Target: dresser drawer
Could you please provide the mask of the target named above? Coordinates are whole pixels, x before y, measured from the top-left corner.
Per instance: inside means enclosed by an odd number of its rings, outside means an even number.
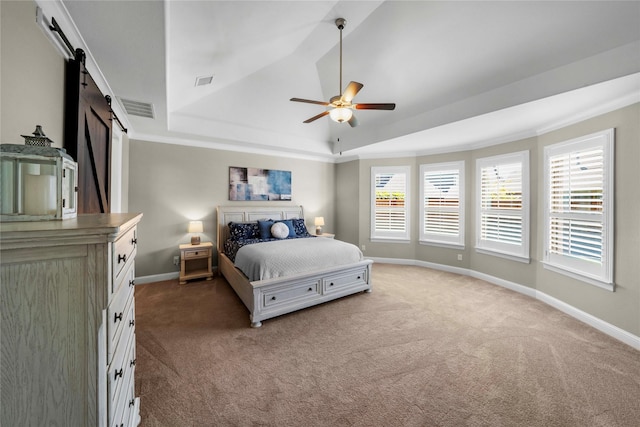
[[[204,258],[208,258],[211,254],[211,250],[209,249],[204,249],[200,248],[198,249],[194,249],[192,250],[188,249],[183,251],[184,257],[185,259]]]
[[[135,257],[135,252],[137,245],[137,229],[134,227],[117,240],[113,246],[113,276],[115,282],[126,265]]]
[[[367,270],[363,269],[339,274],[322,279],[322,285],[323,293],[329,293],[343,290],[345,288],[355,286],[366,285],[367,274]]]
[[[263,296],[263,307],[271,307],[286,303],[293,300],[297,300],[319,295],[319,285],[318,281],[311,281],[306,283],[302,283],[295,286],[289,286],[278,289],[264,291]]]
[[[135,259],[131,257],[131,260],[128,260],[124,268],[117,277],[114,276],[112,281],[109,287],[110,289],[110,295],[109,299],[112,300],[113,294],[119,291],[122,286],[133,288],[135,279],[135,267],[134,269]]]
[[[123,331],[130,329],[134,329],[134,325],[130,323],[135,320],[134,307],[134,290],[132,286],[122,284],[117,291],[107,309],[107,327],[108,339],[107,343],[108,351],[108,356],[107,360],[110,362],[114,355],[119,344],[122,340]],[[126,341],[120,344],[125,345]],[[133,262],[131,269],[133,271]]]
[[[121,347],[126,350],[120,351],[119,348],[112,364],[109,368],[107,384],[109,408],[109,425],[119,425],[128,419],[128,405],[132,398],[131,393],[131,388],[134,383],[135,363],[136,359],[135,352],[135,333],[130,334],[128,342],[123,342]]]
[[[109,424],[113,427],[125,427],[134,426],[133,419],[135,406],[139,404],[139,400],[135,398],[135,385],[134,381],[135,367],[135,353],[130,353],[128,370],[125,366],[125,377],[119,395],[117,395],[112,403],[113,407],[113,418]],[[130,349],[135,352],[135,345]]]

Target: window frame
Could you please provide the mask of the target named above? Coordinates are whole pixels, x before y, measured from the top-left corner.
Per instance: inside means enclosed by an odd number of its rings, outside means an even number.
[[[407,243],[410,241],[411,223],[411,166],[372,166],[371,173],[370,214],[370,240],[373,242],[388,242]],[[385,230],[376,230],[376,213],[377,209],[376,202],[376,176],[383,173],[388,174],[405,174],[405,197],[404,202],[405,224],[405,230],[402,232],[397,232]]]
[[[476,206],[475,219],[476,223],[475,238],[475,248],[476,252],[504,258],[530,264],[530,159],[529,150],[476,159],[476,181],[475,185],[476,197]],[[500,209],[483,209],[482,188],[482,172],[484,168],[510,164],[521,163],[521,208],[518,215],[521,219],[521,241],[519,245],[504,242],[487,240],[482,238],[482,222],[483,214],[492,211],[496,214],[500,214]],[[514,216],[514,211],[509,214]]]
[[[611,128],[605,130],[554,144],[544,147],[544,212],[543,267],[610,291],[615,291],[614,274],[614,239],[615,233],[614,214],[615,190],[614,186],[615,176],[615,130]],[[602,211],[601,220],[595,221],[596,216],[577,212],[562,212],[554,215],[551,209],[551,174],[550,158],[565,155],[571,157],[572,153],[581,152],[595,148],[601,148],[603,169],[602,178]],[[553,253],[549,250],[551,245],[551,230],[550,223],[552,219],[559,217],[601,224],[602,228],[602,259],[600,267],[596,267],[594,263],[574,256]]]
[[[465,249],[465,160],[427,164],[420,165],[420,225],[419,242],[422,244],[460,249]],[[440,233],[430,233],[425,231],[427,218],[427,214],[430,210],[425,207],[425,177],[427,173],[448,172],[453,170],[457,171],[458,189],[458,205],[457,209],[449,208],[433,208],[432,212],[458,212],[458,235],[448,235]]]

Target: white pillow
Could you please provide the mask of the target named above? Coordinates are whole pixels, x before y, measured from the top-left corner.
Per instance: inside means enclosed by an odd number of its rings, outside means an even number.
[[[272,236],[279,239],[283,239],[288,237],[289,233],[289,229],[287,225],[281,222],[277,222],[273,224],[271,228],[271,232]]]

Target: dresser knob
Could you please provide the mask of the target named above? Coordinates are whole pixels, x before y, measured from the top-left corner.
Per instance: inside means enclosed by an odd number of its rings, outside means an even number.
[[[130,367],[132,367],[136,365],[136,360],[138,359],[132,359],[134,360],[130,361]]]
[[[314,288],[310,287],[309,286],[308,291],[312,291],[313,289]]]
[[[137,243],[137,238],[133,238],[132,240],[131,238],[131,243],[132,245],[136,245]]]
[[[334,286],[334,283],[332,282],[331,281],[330,286]]]
[[[272,296],[271,300],[274,301],[276,300],[276,296]]]
[[[118,313],[114,313],[114,323],[115,323],[119,320],[121,321],[123,317],[123,312]]]
[[[118,265],[121,262],[126,262],[126,254],[122,255],[118,255]]]
[[[130,280],[129,282],[129,286],[131,287],[135,285],[135,284],[134,280]]]
[[[131,327],[133,327],[135,324],[135,320],[130,320],[129,325]]]
[[[129,402],[129,407],[130,407],[134,406],[135,402],[135,399],[131,399]]]
[[[361,276],[357,276],[357,279],[361,279]]]
[[[123,369],[118,370],[120,371],[116,370],[115,373],[114,379],[118,379],[118,377],[122,377],[123,375]]]

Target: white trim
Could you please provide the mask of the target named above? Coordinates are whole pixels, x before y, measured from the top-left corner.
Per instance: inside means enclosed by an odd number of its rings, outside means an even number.
[[[615,176],[615,128],[610,128],[601,131],[545,146],[543,150],[543,201],[544,205],[543,240],[543,263],[544,267],[553,271],[611,291],[615,291],[614,282],[614,253],[615,249],[614,234],[615,226],[614,222],[615,196],[614,186]],[[550,221],[552,217],[550,202],[550,159],[555,156],[566,155],[593,148],[602,148],[603,154],[603,168],[602,185],[603,191],[601,224],[603,229],[602,250],[603,257],[600,264],[592,263],[570,256],[562,254],[549,253],[550,241]],[[575,217],[576,213],[572,212],[570,218]]]
[[[390,258],[382,258],[370,257],[375,262],[403,265],[408,265],[419,266],[464,275],[480,279],[492,284],[497,285],[534,298],[604,333],[609,336],[618,340],[640,351],[640,337],[622,329],[560,300],[536,289],[470,269],[459,268],[446,265],[414,260]]]
[[[172,272],[170,273],[165,273],[153,275],[136,277],[134,281],[136,285],[140,285],[149,283],[165,281],[169,280],[178,279],[179,277],[179,272]]]

